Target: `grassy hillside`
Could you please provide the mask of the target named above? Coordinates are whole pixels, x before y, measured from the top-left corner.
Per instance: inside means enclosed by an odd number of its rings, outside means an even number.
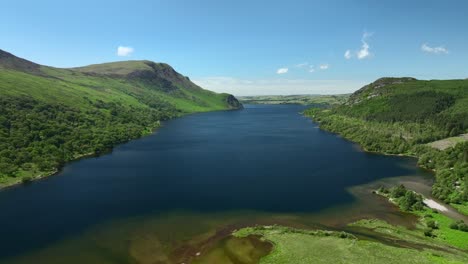
[[[450,203],[463,204],[468,203],[468,142],[462,141],[442,150],[431,147],[431,142],[460,135],[468,131],[468,80],[438,80],[424,81],[411,78],[382,78],[352,94],[346,103],[329,110],[313,109],[306,111],[306,115],[311,117],[320,124],[322,128],[339,134],[360,144],[365,150],[391,154],[398,154],[418,156],[420,166],[436,171],[436,182],[433,188],[433,194],[440,199]]]
[[[293,104],[312,105],[320,107],[327,107],[340,104],[345,102],[348,98],[350,94],[344,94],[342,95],[278,95],[256,96],[243,96],[237,97],[241,102],[247,104]]]
[[[188,77],[182,76],[167,64],[144,61],[130,61],[109,63],[69,69],[62,69],[44,66],[19,58],[0,49],[0,187],[22,181],[28,181],[33,178],[51,174],[66,162],[85,155],[97,154],[110,149],[115,145],[149,133],[158,126],[162,121],[188,113],[241,108],[242,106],[233,95],[216,93],[202,89],[190,81]]]

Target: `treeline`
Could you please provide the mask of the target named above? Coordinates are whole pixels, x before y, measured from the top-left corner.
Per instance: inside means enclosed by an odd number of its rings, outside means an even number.
[[[159,125],[159,121],[168,119],[177,115],[175,108],[163,105],[158,108],[140,108],[98,100],[94,101],[88,100],[89,106],[85,108],[77,108],[59,104],[46,103],[27,97],[17,97],[1,96],[0,101],[0,183],[7,183],[20,178],[27,180],[37,175],[49,174],[59,168],[66,162],[83,155],[99,154],[110,149],[115,145],[143,135],[150,132]]]
[[[446,118],[444,122],[426,117],[423,122],[407,117],[396,118],[391,120],[386,118],[372,118],[365,114],[363,110],[358,107],[343,106],[332,110],[312,109],[305,111],[306,115],[312,117],[315,121],[320,123],[321,128],[336,133],[361,145],[365,150],[389,154],[401,154],[415,156],[419,158],[418,164],[425,168],[434,170],[436,175],[436,181],[433,187],[434,196],[448,203],[466,203],[468,199],[468,142],[460,143],[454,147],[443,151],[432,148],[424,144],[452,135],[454,126],[462,131],[466,130],[464,118],[456,121],[452,118]],[[371,112],[373,107],[367,107],[366,111]]]

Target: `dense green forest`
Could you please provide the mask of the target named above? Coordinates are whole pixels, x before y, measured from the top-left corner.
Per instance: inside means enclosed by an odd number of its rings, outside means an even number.
[[[433,194],[438,198],[449,203],[463,204],[468,202],[468,142],[461,142],[452,147],[442,150],[431,147],[428,143],[468,132],[468,80],[438,80],[424,81],[411,78],[383,78],[364,87],[353,94],[346,103],[331,109],[325,109],[311,108],[304,113],[320,123],[321,128],[341,135],[348,139],[358,143],[367,151],[415,156],[419,158],[418,164],[423,167],[435,171],[436,181],[433,187]]]
[[[95,155],[110,150],[115,145],[152,132],[162,121],[188,113],[217,110],[236,109],[243,106],[230,94],[218,94],[202,89],[167,65],[148,61],[132,61],[109,63],[70,69],[59,69],[36,64],[0,50],[0,187],[23,181],[27,182],[37,177],[49,175],[55,172],[66,162],[87,155]]]

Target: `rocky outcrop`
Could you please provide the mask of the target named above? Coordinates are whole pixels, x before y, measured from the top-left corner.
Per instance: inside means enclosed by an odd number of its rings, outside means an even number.
[[[243,109],[243,105],[239,102],[237,98],[232,95],[229,94],[226,98],[226,101],[228,105],[231,109]]]

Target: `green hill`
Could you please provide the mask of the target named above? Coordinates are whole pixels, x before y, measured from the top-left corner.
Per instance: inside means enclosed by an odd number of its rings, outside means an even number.
[[[320,123],[322,128],[339,134],[360,144],[365,150],[391,154],[398,154],[415,156],[419,157],[420,166],[436,171],[436,182],[433,187],[433,194],[444,201],[454,203],[468,203],[468,185],[467,181],[468,169],[468,142],[461,140],[456,144],[442,150],[431,147],[431,142],[461,135],[468,132],[468,80],[435,80],[425,81],[412,78],[382,78],[364,87],[352,94],[347,102],[330,110],[310,109],[305,113]]]
[[[43,66],[17,57],[0,49],[0,187],[53,173],[66,162],[87,155],[94,155],[110,149],[115,145],[149,133],[158,126],[162,121],[188,113],[242,108],[242,106],[233,95],[225,94],[218,94],[201,88],[166,64],[147,61],[130,61],[107,63],[76,68],[65,69]]]

